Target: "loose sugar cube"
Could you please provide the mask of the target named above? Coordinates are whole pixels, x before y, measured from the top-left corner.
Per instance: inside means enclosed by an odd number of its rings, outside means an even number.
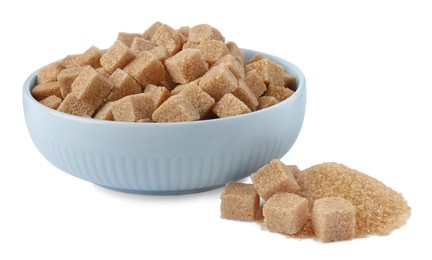
[[[150,41],[140,37],[135,37],[132,42],[130,46],[131,50],[136,51],[134,52],[138,53],[142,51],[147,51],[152,49],[157,46]]]
[[[101,57],[100,62],[101,64],[108,73],[112,73],[118,68],[122,69],[131,61],[135,58],[136,54],[134,51],[133,51],[126,45],[122,42],[118,40],[117,40],[109,50]]]
[[[53,95],[50,96],[40,101],[40,103],[44,105],[53,109],[57,109],[60,104],[61,104],[62,100],[60,97]]]
[[[80,116],[91,117],[93,114],[95,110],[94,108],[76,98],[74,94],[75,93],[69,93],[62,102],[57,109],[59,111],[70,114]]]
[[[295,179],[296,179],[296,181],[299,176],[301,172],[297,165],[286,165],[286,166],[292,173]]]
[[[226,45],[229,51],[229,55],[230,54],[237,59],[238,62],[243,65],[244,63],[244,57],[243,53],[238,47],[236,43],[229,41],[231,42],[227,42]]]
[[[67,96],[71,91],[71,87],[72,83],[83,69],[85,67],[83,66],[79,67],[73,67],[62,70],[57,76],[57,79],[60,85],[60,89],[61,95],[63,98]]]
[[[184,84],[192,81],[201,76],[208,71],[208,65],[204,60],[201,51],[194,49],[187,49],[181,51],[175,55],[165,61],[166,68],[170,75],[172,80],[177,83]]]
[[[124,69],[124,71],[134,78],[141,86],[145,86],[151,84],[158,85],[158,83],[165,79],[166,72],[163,64],[152,54],[147,51],[141,51],[135,59],[130,62]]]
[[[174,83],[171,77],[167,71],[165,74],[164,80],[163,78],[159,83],[159,86],[163,86],[164,87],[168,90],[170,90],[174,89],[177,85],[177,83]]]
[[[234,116],[247,113],[250,113],[251,111],[247,105],[245,104],[239,99],[232,94],[228,93],[221,99],[215,105],[212,111],[219,117],[221,118]]]
[[[181,95],[176,95],[170,97],[155,110],[152,116],[152,120],[156,122],[182,122],[198,120],[200,116],[193,105],[188,99]]]
[[[217,101],[219,101],[224,95],[233,91],[237,88],[237,79],[231,71],[227,67],[222,64],[211,68],[208,72],[204,74],[199,83],[200,87]]]
[[[136,33],[119,32],[118,35],[117,40],[118,40],[124,43],[126,46],[131,47],[132,43],[133,42],[135,38],[140,38],[144,39],[142,34]]]
[[[240,63],[237,60],[233,55],[229,54],[227,54],[218,60],[214,65],[224,64],[236,77],[238,79],[244,79],[245,77],[245,73],[244,66]]]
[[[113,87],[112,82],[107,78],[99,73],[93,68],[89,66],[82,69],[82,70],[76,78],[72,83],[71,88],[71,92],[74,93],[75,97],[81,101],[96,110],[110,92]]]
[[[188,42],[199,43],[206,40],[216,40],[224,42],[225,40],[221,33],[215,28],[207,24],[202,24],[194,26],[190,29],[188,37]]]
[[[259,197],[254,188],[252,184],[247,184],[230,182],[226,184],[224,190],[221,195],[221,204],[220,209],[221,213],[221,217],[227,219],[247,221],[253,221],[259,208]]]
[[[205,119],[215,104],[215,100],[209,95],[200,88],[197,84],[193,83],[188,83],[190,84],[182,85],[184,86],[178,94],[182,95],[188,99],[199,113],[201,119]]]
[[[314,201],[312,213],[312,218],[315,235],[323,242],[329,242],[352,239],[355,235],[356,223],[356,210],[350,201],[347,200],[340,197],[329,197],[320,199]]]
[[[271,96],[263,96],[258,98],[258,103],[259,101],[258,110],[263,109],[269,107],[278,103],[278,100],[275,98]]]
[[[263,166],[256,172],[251,175],[251,178],[255,188],[260,196],[265,200],[271,199],[272,195],[278,192],[295,192],[299,190],[299,187],[291,171],[280,160],[274,159],[269,163]]]
[[[113,72],[109,78],[109,80],[113,83],[113,87],[111,91],[108,96],[107,95],[108,100],[113,101],[117,100],[129,95],[137,94],[142,92],[142,89],[140,85],[128,74],[122,70],[120,69],[115,69],[117,70]]]
[[[306,199],[299,196],[295,194],[286,192],[280,192],[275,194],[264,204],[263,208],[264,222],[265,226],[269,231],[278,232],[283,234],[290,235],[294,234],[300,231],[303,226],[309,218],[309,214],[308,203]]]
[[[205,40],[200,42],[200,43],[196,48],[200,50],[205,61],[206,62],[207,62],[209,66],[211,66],[215,63],[222,57],[228,54],[229,52],[228,48],[227,47],[222,41],[214,40]]]
[[[244,80],[240,79],[238,82],[237,88],[231,93],[238,98],[249,107],[251,111],[255,111],[258,106],[258,99],[257,99],[252,91],[247,85]]]
[[[280,102],[286,99],[292,95],[293,93],[294,95],[294,91],[288,88],[276,85],[272,83],[270,83],[265,94],[267,96],[272,96],[279,102]]]
[[[39,101],[48,97],[52,95],[54,95],[58,97],[61,97],[60,86],[59,82],[55,81],[53,82],[46,82],[36,85],[32,90],[32,95],[35,99]]]
[[[112,112],[114,120],[117,121],[135,122],[142,119],[150,118],[152,114],[156,108],[153,97],[151,93],[139,93],[141,94],[130,95],[123,98],[114,102],[113,101]]]
[[[155,85],[150,84],[145,88],[144,93],[151,93],[153,96],[154,103],[157,108],[171,96],[170,92],[164,87],[155,86]]]
[[[175,30],[169,26],[165,24],[161,24],[157,29],[153,35],[151,39],[151,43],[152,42],[158,46],[165,48],[171,56],[175,54],[181,50],[182,48],[182,35]]]
[[[148,39],[146,40],[151,40],[152,37],[159,27],[160,26],[163,24],[161,23],[157,21],[158,22],[156,22],[149,27],[143,34],[143,38]]]
[[[95,119],[104,120],[108,120],[113,121],[114,119],[112,111],[113,103],[114,102],[106,102],[96,113],[94,117]]]
[[[267,87],[263,80],[262,79],[256,71],[257,70],[252,70],[247,73],[246,72],[245,81],[246,83],[258,99],[267,89]]]
[[[52,63],[40,69],[38,73],[37,74],[37,84],[42,83],[48,82],[52,82],[57,81],[57,76],[65,67],[60,63],[54,62],[56,63]]]

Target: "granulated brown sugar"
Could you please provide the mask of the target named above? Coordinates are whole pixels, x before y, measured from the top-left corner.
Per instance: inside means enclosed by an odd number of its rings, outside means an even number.
[[[365,174],[341,164],[335,163],[323,163],[299,172],[294,172],[294,175],[301,189],[296,193],[307,199],[311,208],[315,200],[327,197],[341,197],[351,202],[356,208],[356,237],[363,237],[369,234],[386,235],[395,229],[403,225],[406,221],[410,214],[410,209],[406,201],[401,194],[396,192],[379,181]],[[313,230],[310,220],[303,228],[304,229],[295,235],[298,237],[304,237],[313,236]]]

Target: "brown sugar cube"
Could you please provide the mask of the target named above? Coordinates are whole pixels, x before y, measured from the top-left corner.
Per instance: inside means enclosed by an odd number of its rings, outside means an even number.
[[[267,96],[272,96],[279,102],[280,102],[286,99],[292,95],[293,93],[294,95],[294,91],[288,88],[276,85],[272,83],[270,83],[265,94]]]
[[[285,83],[285,87],[290,89],[294,91],[296,90],[296,79],[293,75],[286,73],[283,75],[283,79]]]
[[[278,159],[274,159],[269,163],[263,166],[256,172],[251,175],[251,178],[255,188],[260,196],[265,200],[270,199],[275,193],[280,192],[295,192],[299,190],[299,187],[292,173],[289,168]]]
[[[144,123],[148,123],[153,122],[151,118],[146,118],[144,119],[140,119],[136,122]]]
[[[200,24],[191,28],[188,35],[188,42],[199,43],[206,40],[216,40],[224,42],[226,40],[225,39],[220,32],[215,28],[207,24]]]
[[[121,69],[117,69],[110,75],[109,80],[113,83],[113,87],[111,91],[107,97],[109,101],[115,101],[129,95],[137,94],[142,92],[142,89],[140,85],[128,74],[122,70]]]
[[[176,30],[180,33],[185,37],[187,38],[189,36],[190,28],[189,26],[183,26],[178,29]]]
[[[245,81],[246,83],[258,99],[267,89],[267,87],[263,80],[262,79],[256,71],[257,70],[252,70],[247,73],[246,72]]]
[[[129,63],[124,69],[124,71],[134,78],[141,86],[145,86],[148,84],[153,84],[158,85],[158,83],[165,79],[165,75],[166,73],[164,65],[152,54],[147,51],[143,51],[138,54],[136,58]]]
[[[134,52],[138,53],[142,51],[147,51],[152,49],[155,47],[157,47],[152,42],[146,39],[139,37],[135,37],[132,42],[130,46],[131,50],[136,51]]]
[[[97,70],[96,71],[100,73],[101,74],[106,77],[110,77],[110,73],[107,73],[109,72],[104,69],[106,68],[100,67],[95,69]]]
[[[157,108],[171,96],[171,93],[164,87],[157,86],[155,85],[150,84],[145,88],[144,93],[151,93],[153,96],[154,103]]]
[[[227,54],[218,60],[214,65],[215,66],[220,65],[218,64],[223,64],[235,75],[237,79],[244,79],[245,77],[245,73],[244,66],[240,63],[238,61],[233,55],[229,54]]]
[[[112,82],[107,78],[99,73],[93,68],[89,66],[85,66],[76,78],[72,83],[71,88],[71,93],[74,93],[75,97],[81,101],[96,110],[101,104],[105,98],[110,92],[112,90],[113,86]]]
[[[246,63],[246,65],[256,62],[262,59],[263,59],[267,58],[263,55],[261,54],[256,54],[250,58]]]
[[[91,117],[93,114],[95,110],[94,108],[76,98],[74,94],[73,93],[69,93],[62,102],[57,109],[59,111],[70,114],[74,115],[81,116]]]
[[[295,179],[296,179],[296,181],[299,176],[301,172],[297,165],[286,165],[286,166],[292,173]]]
[[[40,101],[40,103],[44,105],[53,109],[57,109],[60,104],[61,104],[62,100],[60,97],[53,95],[50,96]]]
[[[79,67],[78,60],[77,62],[78,57],[82,54],[76,54],[72,55],[67,55],[61,62],[62,65],[66,68]]]
[[[245,67],[246,72],[248,72],[252,70],[256,70],[258,74],[263,80],[267,85],[271,83],[281,86],[284,86],[285,83],[283,79],[284,72],[284,68],[280,65],[266,58],[264,58],[252,63],[247,64]]]
[[[82,54],[76,57],[76,65],[79,66],[91,65],[93,68],[97,68],[101,66],[100,60],[102,56],[102,51],[98,48],[94,46],[92,46]]]
[[[204,60],[201,51],[194,49],[186,49],[179,52],[175,55],[167,59],[165,63],[166,68],[170,75],[172,80],[177,83],[184,84],[190,82],[203,75],[208,71],[208,65]]]
[[[239,49],[236,43],[229,41],[231,42],[227,42],[226,45],[229,51],[229,55],[230,54],[237,59],[238,62],[243,65],[244,63],[244,56],[243,52]]]
[[[248,221],[253,221],[260,206],[259,203],[259,197],[254,188],[252,184],[248,184],[240,183],[229,182],[225,186],[220,198],[221,198],[221,202],[220,209],[222,218],[235,220]]]
[[[328,197],[320,199],[314,201],[312,213],[312,218],[315,235],[323,242],[329,242],[352,239],[355,235],[356,223],[356,209],[351,202],[340,197]]]
[[[208,72],[203,75],[199,83],[200,87],[217,101],[219,101],[224,95],[233,91],[237,88],[237,79],[231,71],[227,67],[222,64],[212,67]]]
[[[255,111],[258,106],[258,99],[257,99],[252,91],[247,85],[244,80],[240,79],[239,81],[238,79],[238,85],[236,89],[231,93],[238,98],[249,107],[251,111]]]
[[[133,51],[126,45],[122,42],[118,40],[117,40],[109,50],[100,58],[100,62],[107,72],[111,74],[112,73],[118,68],[122,69],[131,61],[136,57],[136,53]]]
[[[182,35],[178,32],[169,26],[165,24],[161,24],[157,29],[153,35],[151,39],[151,43],[152,42],[158,46],[165,48],[171,56],[175,54],[181,50],[182,48],[182,39],[183,35]]]
[[[55,81],[53,82],[46,82],[36,85],[32,90],[32,95],[35,99],[39,101],[44,99],[52,95],[54,95],[58,97],[61,97],[60,86],[59,82]]]
[[[308,203],[306,199],[295,194],[286,192],[280,192],[275,194],[264,204],[263,208],[264,222],[265,226],[268,230],[274,232],[278,232],[287,235],[291,235],[296,233],[300,231],[303,226],[309,219],[309,214]]]
[[[260,110],[269,107],[278,103],[277,99],[271,96],[263,96],[258,98],[259,105],[258,106],[258,110]]]
[[[194,48],[198,48],[196,47],[200,44],[199,43],[187,42],[185,44],[184,43],[182,48],[183,50],[185,49]]]
[[[229,52],[228,48],[227,47],[222,41],[214,40],[205,40],[200,42],[200,43],[196,48],[200,50],[205,61],[206,62],[207,62],[209,66],[211,66],[215,63],[222,57],[228,54]]]
[[[156,107],[154,103],[154,99],[152,93],[139,93],[141,94],[130,95],[123,98],[114,102],[113,101],[112,112],[114,120],[117,121],[135,122],[142,119],[150,118]]]
[[[147,51],[152,54],[162,63],[164,63],[166,59],[167,59],[172,56],[164,47],[157,46]]]
[[[201,119],[205,119],[215,104],[215,100],[209,95],[200,88],[197,84],[193,83],[188,83],[190,84],[182,85],[184,86],[179,93],[179,95],[182,95],[188,99],[199,113]]]
[[[251,111],[247,105],[245,104],[239,99],[232,94],[228,93],[221,99],[216,103],[212,111],[219,117],[221,118],[234,116],[243,114],[251,112]]]
[[[113,102],[106,102],[96,113],[94,116],[95,119],[113,121],[114,119],[112,112]]]
[[[75,67],[67,68],[63,70],[57,75],[57,79],[60,85],[60,89],[61,95],[63,98],[67,96],[71,91],[71,87],[72,83],[83,69],[85,67],[83,66],[79,67]]]
[[[143,34],[143,38],[144,38],[148,40],[152,40],[150,39],[152,38],[154,34],[162,23],[161,23],[157,21],[158,22],[156,22],[149,27]]]
[[[164,80],[163,78],[159,83],[159,85],[164,87],[169,90],[173,90],[178,84],[174,82],[173,81],[171,77],[168,72],[165,74]]]
[[[194,121],[199,119],[200,115],[192,104],[188,99],[181,95],[176,95],[170,97],[155,110],[152,116],[152,120],[156,122],[179,122]]]
[[[61,63],[55,62],[54,62],[40,69],[38,73],[37,74],[37,84],[48,82],[58,81],[57,80],[57,75],[65,68]]]
[[[131,47],[132,43],[133,42],[135,38],[140,38],[144,39],[144,37],[142,34],[136,33],[119,32],[118,35],[117,40],[118,40],[124,43],[126,46]]]

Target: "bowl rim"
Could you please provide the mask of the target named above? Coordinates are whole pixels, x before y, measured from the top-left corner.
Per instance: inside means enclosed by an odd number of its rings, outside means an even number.
[[[258,116],[271,111],[277,109],[285,104],[294,102],[302,92],[306,91],[306,84],[305,77],[301,69],[294,64],[282,58],[266,53],[244,48],[240,49],[245,53],[250,53],[252,56],[258,54],[263,55],[272,60],[277,62],[284,67],[289,67],[291,71],[295,71],[297,83],[297,88],[293,95],[286,99],[274,105],[264,109],[255,111],[248,113],[231,117],[192,121],[188,122],[172,122],[152,123],[130,122],[103,120],[68,114],[48,107],[42,104],[32,96],[31,91],[36,84],[36,75],[42,67],[30,74],[23,85],[23,102],[29,102],[37,108],[54,116],[71,121],[79,122],[85,124],[126,126],[135,127],[184,126],[207,124],[213,124],[229,122],[233,120],[237,120],[241,118],[246,119],[250,117]],[[283,61],[283,65],[279,63]]]

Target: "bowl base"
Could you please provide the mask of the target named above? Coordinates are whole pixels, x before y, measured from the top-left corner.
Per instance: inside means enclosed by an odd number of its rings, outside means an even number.
[[[224,185],[225,184],[214,186],[201,188],[197,189],[183,190],[175,190],[159,191],[139,190],[135,190],[125,189],[100,185],[97,184],[98,186],[111,190],[119,192],[129,193],[133,194],[146,195],[162,196],[179,195],[183,195],[197,193],[208,191],[223,187]]]

